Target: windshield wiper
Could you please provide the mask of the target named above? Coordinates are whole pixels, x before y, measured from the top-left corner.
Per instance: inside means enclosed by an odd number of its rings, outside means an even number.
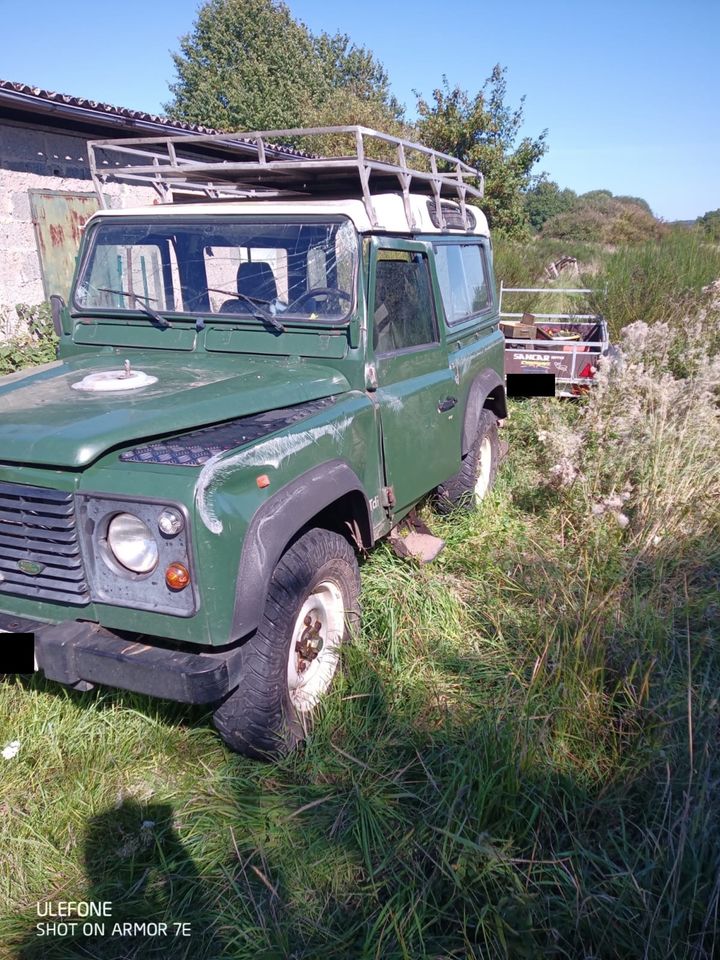
[[[285,326],[268,311],[264,310],[260,305],[262,301],[242,293],[208,287],[208,291],[226,294],[249,303],[252,308],[252,315],[275,331],[281,333],[285,333]]]
[[[147,304],[142,302],[151,300],[155,303],[155,298],[140,295],[134,292],[121,289],[107,288],[101,288],[96,288],[100,292],[105,292],[123,296],[136,301],[139,308],[158,324],[162,328],[172,327],[171,322]]]

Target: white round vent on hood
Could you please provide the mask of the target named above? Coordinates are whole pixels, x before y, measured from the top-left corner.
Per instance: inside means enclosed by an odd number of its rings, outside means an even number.
[[[71,385],[73,389],[82,391],[95,392],[125,391],[139,389],[157,382],[157,377],[148,375],[141,371],[135,371],[131,369],[130,361],[126,359],[124,369],[93,373],[86,376],[80,381]]]

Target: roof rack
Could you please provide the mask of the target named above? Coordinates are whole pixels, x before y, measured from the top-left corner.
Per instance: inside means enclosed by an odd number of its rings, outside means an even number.
[[[154,187],[164,201],[172,202],[175,192],[199,194],[212,198],[231,197],[362,197],[371,225],[379,226],[373,202],[373,193],[401,190],[409,229],[415,228],[410,201],[410,190],[434,196],[439,224],[445,226],[441,197],[458,200],[466,229],[468,225],[465,206],[467,196],[483,197],[484,178],[481,172],[458,159],[422,145],[361,126],[340,126],[230,133],[93,141],[88,144],[91,173],[102,207],[107,206],[102,187],[111,178]],[[294,144],[306,137],[332,138],[333,149],[338,140],[350,141],[350,150],[338,156],[325,157],[292,152],[272,141],[291,140]],[[376,154],[394,159],[376,159]],[[408,154],[416,164],[409,166]]]

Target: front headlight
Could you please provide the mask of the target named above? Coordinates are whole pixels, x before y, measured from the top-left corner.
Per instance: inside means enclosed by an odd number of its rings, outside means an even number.
[[[158,564],[159,555],[157,542],[148,526],[141,519],[131,514],[123,513],[117,515],[110,521],[107,532],[107,544],[116,560],[125,568],[136,573],[150,573]]]

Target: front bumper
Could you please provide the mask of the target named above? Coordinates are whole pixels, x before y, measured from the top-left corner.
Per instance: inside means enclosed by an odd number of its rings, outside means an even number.
[[[241,668],[241,648],[203,653],[191,653],[171,647],[141,642],[131,635],[116,633],[91,622],[71,621],[58,624],[39,623],[0,612],[0,628],[12,632],[33,632],[35,636],[35,652],[39,668],[47,678],[72,686],[87,688],[85,684],[99,684],[186,703],[205,704],[223,700],[237,685]]]

